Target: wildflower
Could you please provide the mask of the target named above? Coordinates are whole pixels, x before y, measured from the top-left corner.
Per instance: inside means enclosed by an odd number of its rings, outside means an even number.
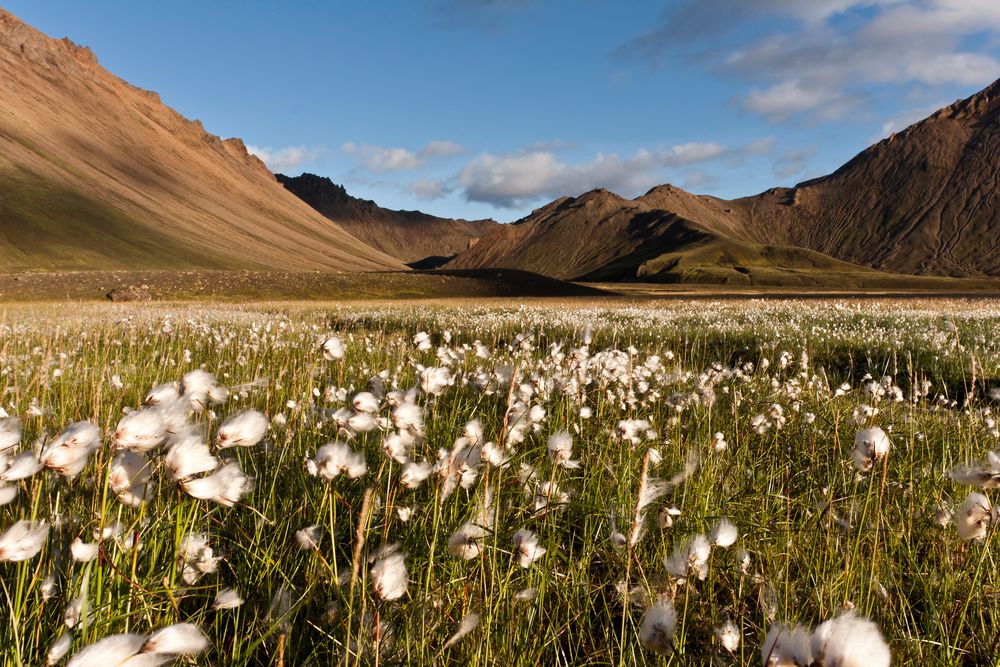
[[[70,479],[76,478],[85,466],[91,453],[100,447],[100,432],[97,426],[89,422],[74,422],[43,449],[39,461],[43,467],[53,470]]]
[[[398,506],[396,510],[398,518],[404,523],[408,522],[412,515],[413,509],[410,507],[402,506]]]
[[[537,589],[533,587],[529,587],[521,590],[514,594],[514,601],[530,601],[536,599],[538,593]]]
[[[238,461],[231,461],[209,475],[201,478],[183,480],[181,484],[185,491],[194,498],[211,500],[225,506],[232,507],[245,495],[252,490],[252,482],[243,472]]]
[[[555,510],[561,510],[569,501],[569,495],[560,489],[558,485],[555,481],[546,481],[539,485],[535,493],[534,509],[537,514],[546,514],[550,509]]]
[[[954,517],[957,530],[961,538],[967,540],[983,540],[989,527],[994,519],[994,513],[989,500],[985,495],[975,492],[970,492],[966,498],[963,506]]]
[[[709,541],[715,546],[726,548],[734,544],[738,536],[738,529],[729,519],[724,517],[714,526],[709,536]]]
[[[338,441],[334,441],[319,448],[315,458],[306,462],[307,469],[310,474],[331,481],[342,473],[353,479],[360,477],[367,473],[367,465],[363,454],[352,450],[348,445]]]
[[[660,511],[658,517],[658,525],[661,530],[672,527],[674,522],[675,517],[681,516],[681,510],[672,506],[665,506]]]
[[[318,549],[318,544],[323,532],[322,526],[317,525],[313,525],[296,531],[295,538],[298,545],[302,550],[309,550]]]
[[[553,464],[559,466],[569,469],[579,468],[579,461],[571,460],[572,454],[572,438],[568,432],[564,431],[559,431],[548,438],[547,449],[549,457]]]
[[[540,545],[538,535],[531,531],[526,529],[520,529],[514,533],[513,540],[513,544],[514,552],[521,567],[526,569],[539,559],[546,553],[546,549]]]
[[[873,427],[858,432],[855,438],[855,447],[852,453],[855,465],[862,471],[870,470],[874,462],[883,459],[889,452],[891,444],[885,432],[880,427]]]
[[[30,559],[40,552],[48,536],[49,528],[48,524],[43,521],[20,520],[0,535],[0,562],[16,562]]]
[[[175,383],[165,383],[154,386],[144,398],[144,404],[148,406],[163,406],[172,405],[180,399],[180,391],[179,386]]]
[[[213,610],[221,610],[237,608],[243,604],[244,600],[237,591],[231,588],[224,588],[217,593],[213,605]]]
[[[640,641],[646,649],[658,654],[665,655],[670,653],[673,649],[675,640],[676,620],[676,615],[673,605],[668,601],[662,601],[648,608],[644,613],[640,622],[639,635]]]
[[[259,443],[266,434],[269,424],[268,420],[265,415],[257,411],[247,411],[231,416],[219,428],[216,441],[217,447],[221,449],[232,447],[250,447]]]
[[[405,554],[395,550],[395,544],[393,549],[386,555],[376,560],[370,572],[373,592],[382,600],[387,601],[397,600],[406,594],[408,584],[408,574],[405,562]]]
[[[474,630],[478,625],[480,621],[480,615],[474,612],[469,612],[461,621],[457,630],[446,642],[443,648],[446,649],[454,645]]]
[[[715,452],[721,452],[726,450],[729,444],[726,442],[724,434],[720,432],[716,432],[713,437],[712,447]]]
[[[739,648],[741,637],[739,629],[735,626],[731,620],[727,620],[724,625],[716,629],[716,636],[725,650],[733,654]]]
[[[869,620],[849,612],[827,621],[817,627],[812,636],[811,645],[812,658],[818,663],[832,667],[888,667],[891,663],[891,653],[877,626]]]
[[[330,336],[323,341],[321,347],[324,358],[329,361],[340,360],[344,358],[346,351],[344,344],[338,336]]]
[[[0,507],[1,507],[12,502],[16,499],[18,491],[18,487],[14,485],[8,485],[0,484]]]

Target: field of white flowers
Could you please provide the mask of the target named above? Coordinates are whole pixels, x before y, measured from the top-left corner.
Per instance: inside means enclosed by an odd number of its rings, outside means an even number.
[[[873,666],[996,664],[1000,649],[1000,578],[992,487],[999,486],[1000,302],[748,301],[637,306],[106,306],[9,308],[0,322],[0,650],[5,665],[137,666],[169,664],[741,665]]]

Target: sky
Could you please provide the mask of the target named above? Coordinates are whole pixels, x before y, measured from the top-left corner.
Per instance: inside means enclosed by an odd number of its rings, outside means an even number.
[[[330,177],[353,194],[392,208],[421,210],[448,217],[516,219],[555,198],[604,187],[631,198],[668,181],[693,192],[732,198],[827,174],[872,143],[1000,78],[1000,0],[287,0],[0,0],[0,6],[46,33],[92,47],[103,66],[129,82],[160,93],[164,102],[219,136],[240,136],[274,172],[296,175],[306,171]]]

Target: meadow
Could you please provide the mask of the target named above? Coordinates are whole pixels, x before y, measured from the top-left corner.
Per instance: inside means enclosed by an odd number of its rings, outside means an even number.
[[[897,665],[1000,665],[1000,579],[992,488],[1000,483],[1000,425],[1000,301],[748,300],[648,304],[170,305],[9,306],[0,322],[0,649],[6,665],[326,664],[585,665],[877,665],[883,645]]]

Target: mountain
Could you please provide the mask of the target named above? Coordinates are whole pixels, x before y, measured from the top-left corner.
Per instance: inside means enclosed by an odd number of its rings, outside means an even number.
[[[667,184],[631,200],[600,190],[555,201],[511,225],[493,231],[447,265],[452,268],[506,267],[534,271],[565,279],[674,281],[678,280],[764,284],[872,284],[898,280],[888,274],[977,277],[1000,275],[1000,154],[1000,81],[867,149],[829,176],[731,201],[694,195]]]
[[[0,9],[0,185],[0,265],[4,271],[187,268],[353,271],[404,268],[401,262],[349,235],[282,187],[259,159],[249,154],[240,139],[223,140],[163,104],[157,94],[132,86],[101,67],[92,51],[67,40],[51,39]]]
[[[498,225],[494,220],[469,220],[441,218],[417,211],[399,211],[382,208],[372,201],[350,196],[342,186],[333,183],[330,179],[306,173],[295,178],[278,174],[277,179],[287,189],[329,219],[335,222],[358,239],[416,268],[433,268],[442,264]]]

